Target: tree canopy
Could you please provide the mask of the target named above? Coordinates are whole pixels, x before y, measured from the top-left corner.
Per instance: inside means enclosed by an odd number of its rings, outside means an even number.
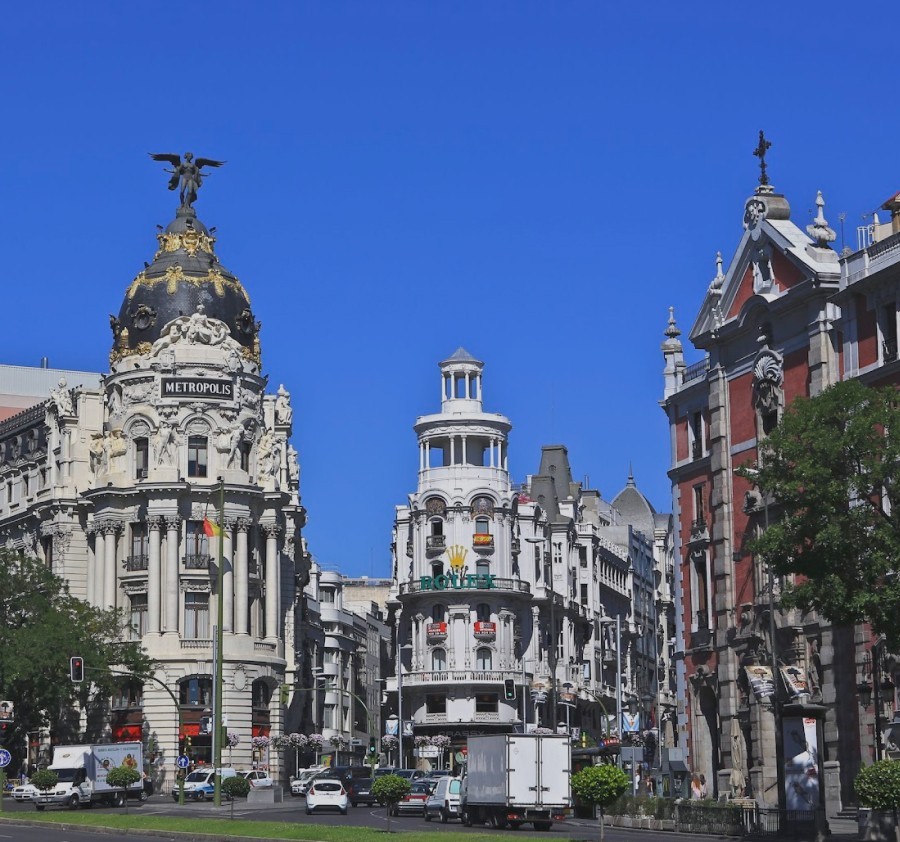
[[[27,732],[47,728],[61,739],[98,736],[80,733],[76,704],[90,712],[98,705],[103,705],[126,679],[114,674],[113,669],[130,672],[141,678],[151,673],[152,663],[142,650],[139,641],[130,641],[126,619],[121,611],[102,610],[72,596],[65,582],[38,560],[0,549],[0,698],[13,702],[14,720],[7,746],[13,753],[24,744]],[[76,685],[69,680],[69,660],[76,655],[83,658],[86,669],[84,682]]]
[[[770,501],[768,528],[750,543],[748,547],[780,575],[794,575],[795,581],[786,585],[782,598],[783,606],[817,611],[836,624],[845,625],[868,620],[876,633],[884,634],[893,650],[900,644],[900,577],[897,567],[900,556],[900,394],[892,388],[872,389],[855,380],[838,383],[812,399],[800,398],[791,404],[776,429],[761,443],[758,470],[745,465],[737,473],[753,480]]]

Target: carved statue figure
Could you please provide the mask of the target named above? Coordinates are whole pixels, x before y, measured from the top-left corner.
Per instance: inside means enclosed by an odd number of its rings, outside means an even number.
[[[290,483],[292,487],[296,487],[299,483],[299,477],[300,471],[298,455],[298,451],[290,444],[287,453],[287,464]]]
[[[74,410],[70,391],[68,388],[66,379],[63,376],[58,382],[58,389],[52,389],[50,393],[50,403],[56,410],[59,416],[70,415],[74,415]]]
[[[105,435],[101,433],[92,434],[92,439],[90,445],[91,467],[95,473],[108,470],[108,457],[107,440]]]
[[[275,415],[277,423],[287,425],[291,423],[293,411],[290,402],[290,393],[286,390],[282,383],[279,387],[275,404]]]
[[[174,190],[180,187],[180,196],[181,208],[190,208],[197,197],[197,193],[202,184],[204,173],[200,172],[204,166],[215,167],[221,167],[225,162],[199,157],[195,161],[192,152],[186,152],[183,157],[173,153],[149,153],[153,160],[168,162],[173,165],[173,170],[164,170],[172,175],[168,185],[169,190]]]
[[[127,448],[128,442],[121,430],[113,430],[110,434],[107,440],[108,444],[107,452],[110,471],[116,471],[119,467],[119,459],[127,453]]]
[[[162,422],[153,437],[154,450],[157,466],[173,464],[176,456],[176,448],[177,442],[174,427],[170,424]]]
[[[200,344],[212,346],[221,345],[231,353],[240,354],[241,345],[231,337],[228,326],[220,320],[205,315],[203,305],[198,305],[195,313],[188,316],[180,316],[165,326],[161,332],[160,338],[155,341],[151,349],[151,356],[156,356],[163,350],[183,340],[190,344]]]
[[[260,478],[265,478],[273,474],[276,466],[275,458],[276,444],[273,433],[269,431],[265,431],[260,439],[257,451],[257,460],[258,474]]]

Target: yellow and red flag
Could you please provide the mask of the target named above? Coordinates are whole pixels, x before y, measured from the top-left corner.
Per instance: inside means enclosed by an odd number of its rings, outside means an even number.
[[[217,537],[222,534],[222,530],[220,526],[214,523],[207,518],[205,518],[203,522],[203,527],[205,534],[209,537]]]

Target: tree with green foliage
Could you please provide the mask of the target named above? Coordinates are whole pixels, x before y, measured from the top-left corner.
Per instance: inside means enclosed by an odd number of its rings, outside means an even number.
[[[71,595],[65,582],[38,560],[0,549],[0,677],[0,697],[14,703],[15,718],[7,747],[19,761],[28,732],[48,728],[54,742],[95,741],[101,734],[90,731],[79,733],[79,706],[88,712],[88,722],[102,722],[90,714],[103,710],[123,679],[113,673],[115,669],[135,674],[139,679],[150,674],[153,666],[138,642],[129,640],[128,624],[123,612],[99,609]],[[85,682],[73,684],[69,676],[69,660],[72,655],[82,656],[86,667]]]
[[[900,761],[882,760],[860,770],[854,782],[854,788],[862,806],[878,810],[897,810],[900,806]]]
[[[237,797],[247,797],[251,788],[250,782],[240,774],[235,776],[224,778],[221,784],[221,788],[231,802],[230,809],[230,817],[234,819],[234,799]]]
[[[56,772],[48,769],[43,769],[33,774],[30,779],[30,783],[42,792],[46,792],[54,788],[58,782],[58,776]]]
[[[605,839],[605,809],[613,803],[625,793],[629,787],[630,783],[628,776],[617,766],[610,764],[588,766],[571,776],[571,789],[583,803],[600,807],[600,841]]]
[[[106,777],[107,784],[112,787],[122,789],[122,798],[127,814],[128,808],[128,788],[141,780],[142,776],[139,771],[131,767],[122,765],[109,770]]]
[[[900,577],[896,562],[900,557],[900,393],[892,388],[872,390],[854,379],[834,385],[812,399],[797,398],[787,410],[779,424],[760,445],[760,465],[743,465],[736,473],[753,481],[768,503],[768,528],[746,546],[779,575],[799,577],[785,587],[781,600],[783,607],[817,611],[838,626],[868,621],[875,632],[886,636],[888,647],[896,651],[900,645]]]
[[[406,778],[396,775],[383,775],[374,780],[371,789],[371,794],[379,804],[386,806],[387,810],[387,831],[391,833],[391,816],[395,809],[397,804],[410,790],[410,782]]]

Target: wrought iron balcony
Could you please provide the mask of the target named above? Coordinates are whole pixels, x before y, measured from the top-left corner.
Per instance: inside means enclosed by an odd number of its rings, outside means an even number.
[[[426,537],[426,552],[443,552],[446,548],[446,538],[442,535],[430,535]]]
[[[473,537],[473,548],[481,550],[489,550],[494,548],[494,536],[490,534],[480,533],[476,533]]]
[[[206,569],[209,567],[211,560],[211,556],[207,554],[189,554],[184,556],[184,565],[186,569]]]
[[[146,571],[148,568],[149,559],[147,555],[133,555],[127,557],[124,563],[125,570],[129,572]]]
[[[482,621],[476,621],[474,624],[474,633],[475,637],[484,639],[496,637],[496,625],[494,622]]]

